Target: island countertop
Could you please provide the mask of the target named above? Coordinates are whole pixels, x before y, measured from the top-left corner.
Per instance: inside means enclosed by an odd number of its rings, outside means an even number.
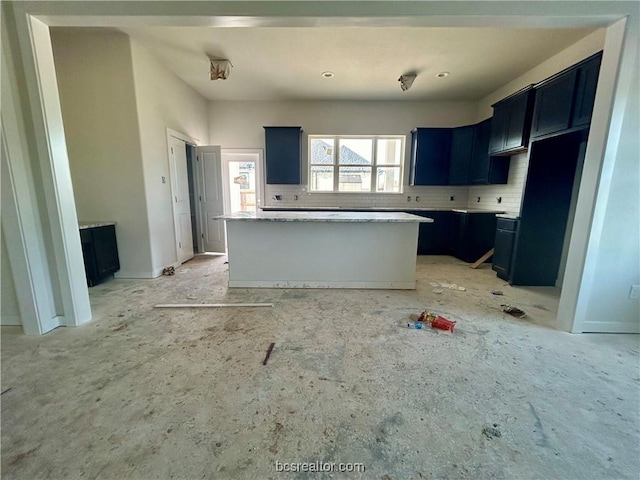
[[[79,221],[78,224],[80,230],[85,229],[101,227],[105,226],[116,225],[116,222],[110,221]]]
[[[362,211],[356,212],[333,212],[301,211],[297,212],[289,211],[263,211],[258,213],[248,212],[241,212],[215,217],[217,219],[223,219],[229,221],[259,221],[282,222],[325,222],[338,223],[342,222],[351,223],[431,223],[434,219],[400,212],[366,212]]]

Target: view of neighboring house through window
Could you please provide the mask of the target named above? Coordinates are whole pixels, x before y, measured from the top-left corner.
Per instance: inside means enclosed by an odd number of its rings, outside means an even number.
[[[315,136],[309,135],[309,192],[362,192],[401,193],[402,161],[404,154],[404,136]]]

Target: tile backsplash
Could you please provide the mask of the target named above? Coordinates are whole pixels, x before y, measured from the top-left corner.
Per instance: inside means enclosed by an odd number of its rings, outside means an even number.
[[[265,185],[264,205],[271,207],[341,207],[364,208],[390,208],[413,209],[442,208],[465,208],[468,202],[468,187],[464,186],[419,186],[413,187],[405,186],[403,194],[386,194],[336,193],[308,193],[304,185]],[[274,195],[279,195],[283,198],[279,200],[273,199]]]
[[[512,156],[510,164],[508,183],[503,185],[453,186],[405,186],[403,194],[308,193],[305,185],[265,185],[264,206],[273,207],[330,207],[423,209],[434,208],[475,208],[504,211],[511,214],[519,214],[522,195],[528,164],[528,153]],[[274,200],[275,195],[281,196],[281,200]],[[501,196],[501,202],[496,201]]]
[[[528,152],[522,154],[511,156],[508,183],[503,185],[481,185],[468,187],[468,198],[466,208],[499,209],[511,214],[519,215],[520,211],[521,202],[528,165]],[[497,201],[498,196],[502,198],[501,203]],[[480,203],[476,200],[480,196]]]

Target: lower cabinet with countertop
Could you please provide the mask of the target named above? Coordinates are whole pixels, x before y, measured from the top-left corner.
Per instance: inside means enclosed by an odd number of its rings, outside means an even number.
[[[466,210],[453,211],[453,216],[451,228],[451,255],[471,264],[476,261],[494,247],[496,223],[496,214],[501,212],[493,212]]]
[[[80,223],[79,226],[87,283],[89,287],[94,286],[120,269],[114,222],[95,222],[91,223]]]

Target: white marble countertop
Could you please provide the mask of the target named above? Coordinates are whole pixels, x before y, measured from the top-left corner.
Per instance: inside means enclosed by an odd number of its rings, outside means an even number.
[[[301,207],[285,206],[270,206],[260,207],[263,212],[284,211],[333,211],[356,212],[369,212],[373,211],[394,212],[419,211],[449,212],[468,213],[488,213],[503,214],[505,210],[492,210],[472,208],[453,208],[431,207],[418,206],[414,203],[412,204],[408,203],[406,207],[372,207],[368,208],[364,207],[323,207],[305,206]]]
[[[78,221],[79,229],[83,229],[94,228],[112,225],[116,225],[116,222],[110,221],[88,221],[84,222]]]
[[[400,212],[370,212],[362,211],[356,212],[352,211],[336,212],[298,211],[267,212],[263,211],[258,213],[246,212],[239,212],[227,215],[218,216],[213,218],[224,219],[228,221],[265,221],[288,222],[335,222],[356,223],[379,222],[412,223],[432,223],[433,219]]]
[[[483,213],[488,214],[486,213],[495,214],[503,214],[505,210],[488,210],[484,209],[466,208],[453,208],[455,209],[451,209],[451,211],[459,213],[473,214],[476,213]]]

